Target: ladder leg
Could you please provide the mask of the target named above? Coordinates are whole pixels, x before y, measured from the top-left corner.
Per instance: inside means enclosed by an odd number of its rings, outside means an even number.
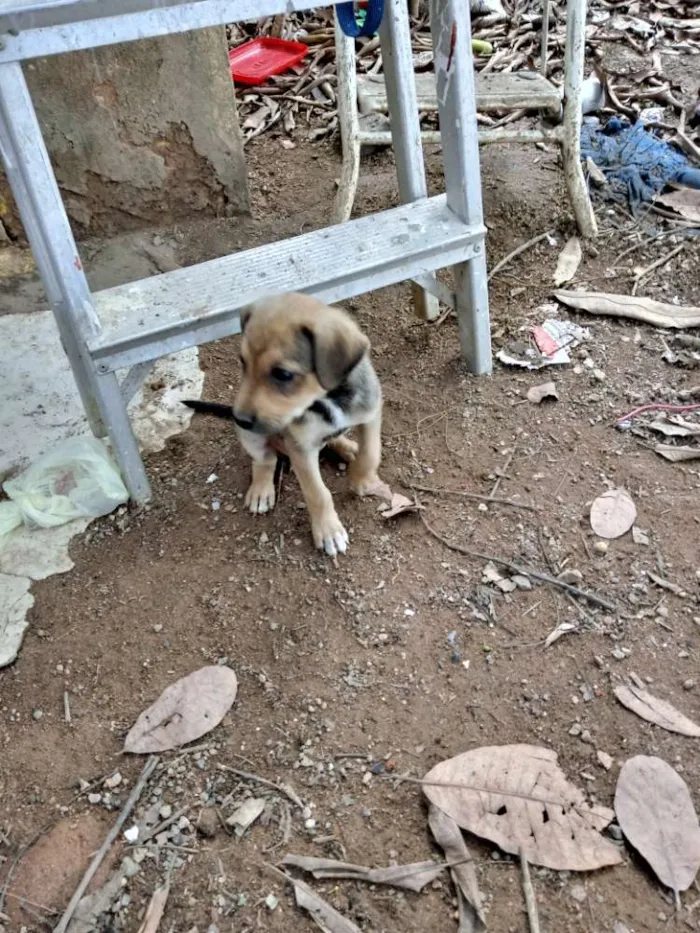
[[[91,429],[99,437],[109,432],[129,492],[136,501],[145,501],[150,495],[149,484],[134,435],[120,395],[116,374],[99,375],[87,347],[87,339],[99,332],[99,322],[93,308],[85,275],[20,64],[13,62],[0,65],[0,154],[55,317],[62,343],[69,360]]]
[[[359,136],[359,120],[357,94],[355,54],[355,40],[345,35],[339,24],[335,13],[335,40],[338,87],[338,112],[341,136],[342,158],[341,174],[333,211],[333,219],[335,223],[343,223],[350,219],[359,179],[361,148]]]
[[[567,0],[567,28],[565,52],[565,74],[562,157],[566,183],[579,230],[583,237],[597,237],[598,229],[581,163],[580,138],[582,119],[581,103],[585,60],[585,40],[586,0]]]
[[[477,226],[483,225],[483,216],[472,55],[469,5],[461,0],[430,0],[430,17],[434,54],[447,202],[451,210],[466,223]],[[473,260],[454,267],[456,306],[462,348],[469,370],[477,375],[491,372],[492,360],[485,246],[482,241]]]
[[[391,125],[392,141],[395,157],[400,198],[404,204],[427,197],[427,191],[411,43],[410,28],[406,0],[387,0],[379,32],[380,36],[387,96]],[[439,304],[437,298],[415,283],[411,283],[414,307],[418,315],[426,320],[433,320],[439,316]]]

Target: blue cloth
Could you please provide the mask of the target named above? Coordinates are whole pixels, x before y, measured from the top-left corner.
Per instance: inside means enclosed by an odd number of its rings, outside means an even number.
[[[582,159],[590,158],[605,174],[609,184],[604,194],[612,200],[629,203],[631,209],[634,214],[643,202],[650,202],[670,182],[700,189],[700,169],[689,167],[687,158],[667,142],[657,136],[640,121],[632,125],[617,117],[612,117],[604,127],[597,121],[584,121],[581,133],[581,151]]]

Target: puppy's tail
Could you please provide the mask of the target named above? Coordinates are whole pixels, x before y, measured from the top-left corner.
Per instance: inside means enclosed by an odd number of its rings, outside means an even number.
[[[210,415],[227,420],[233,420],[233,407],[220,403],[197,400],[184,400],[183,398],[182,403],[196,412],[200,414]]]

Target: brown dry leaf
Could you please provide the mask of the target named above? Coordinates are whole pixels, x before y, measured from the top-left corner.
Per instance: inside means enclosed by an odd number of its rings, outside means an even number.
[[[565,244],[559,255],[554,277],[554,282],[555,286],[559,286],[573,279],[580,264],[582,257],[582,253],[581,242],[577,236],[573,236]]]
[[[656,200],[675,211],[687,220],[694,222],[700,222],[700,190],[688,188],[682,188],[659,196]]]
[[[582,791],[568,782],[558,765],[556,752],[547,748],[523,744],[476,748],[440,763],[424,777],[423,789],[430,802],[452,818],[463,828],[498,845],[505,852],[516,855],[521,851],[530,863],[558,870],[584,871],[618,863],[622,860],[617,848],[600,834],[614,816],[610,809],[587,803]]]
[[[418,892],[444,872],[447,866],[429,861],[375,869],[330,859],[287,854],[282,861],[285,866],[292,866],[312,874],[317,880],[330,879],[348,879],[366,882],[372,884],[383,884]]]
[[[618,685],[614,690],[615,695],[619,702],[642,718],[669,731],[692,737],[700,737],[700,727],[670,704],[636,686]]]
[[[345,917],[313,891],[308,885],[301,881],[290,877],[289,880],[293,885],[296,903],[301,908],[307,911],[320,929],[326,933],[361,933],[360,929],[351,921]]]
[[[607,491],[593,501],[590,513],[590,523],[595,534],[604,539],[615,539],[627,533],[633,526],[637,516],[636,506],[627,492],[622,487]]]
[[[159,888],[155,890],[148,905],[143,921],[139,929],[138,933],[157,933],[165,908],[169,893],[169,883],[166,882],[165,886]]]
[[[688,889],[693,882],[700,866],[700,827],[688,788],[684,780],[669,764],[657,757],[639,755],[627,760],[620,771],[615,794],[615,811],[618,822],[626,838],[650,865],[661,882],[677,894]]]
[[[659,327],[680,329],[700,326],[700,307],[688,306],[676,306],[644,297],[608,293],[580,292],[560,290],[554,292],[554,297],[567,306],[591,313],[638,320]]]
[[[681,462],[700,458],[700,447],[683,446],[679,446],[663,444],[657,444],[653,450],[659,454],[667,460],[673,462]]]
[[[237,691],[237,677],[231,669],[223,665],[215,665],[202,668],[177,681],[166,688],[154,704],[141,713],[125,740],[124,751],[134,753],[149,753],[160,752],[186,744],[200,737],[213,729],[219,724],[234,702]]]
[[[452,864],[451,873],[453,882],[458,893],[459,915],[459,933],[482,933],[487,928],[483,911],[483,895],[479,888],[473,859],[464,839],[459,826],[452,817],[431,803],[429,810],[429,825],[436,842],[443,850],[448,863]]]
[[[544,400],[548,398],[558,399],[559,398],[554,381],[550,381],[530,388],[527,392],[526,396],[528,400],[534,404],[539,404]]]
[[[383,518],[392,518],[404,513],[417,511],[423,508],[419,503],[399,493],[393,493],[388,508],[382,508],[381,513]]]

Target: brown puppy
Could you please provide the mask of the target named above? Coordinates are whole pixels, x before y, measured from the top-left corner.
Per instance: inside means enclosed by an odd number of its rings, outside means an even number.
[[[233,413],[241,443],[252,458],[252,481],[244,500],[253,513],[265,513],[275,505],[274,473],[278,451],[287,453],[306,500],[315,545],[331,556],[346,550],[349,538],[336,512],[330,492],[324,484],[319,467],[319,451],[326,445],[333,447],[342,457],[351,461],[349,472],[352,488],[361,496],[377,483],[381,452],[381,387],[369,357],[370,342],[347,314],[306,295],[288,294],[258,302],[241,312],[243,374]],[[343,435],[351,428],[357,429],[357,444]]]

